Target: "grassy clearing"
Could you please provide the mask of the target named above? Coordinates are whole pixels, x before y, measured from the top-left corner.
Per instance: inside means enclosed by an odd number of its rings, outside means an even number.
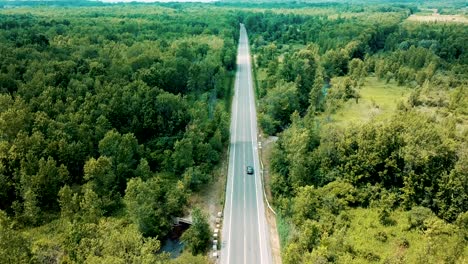
[[[425,22],[433,22],[454,23],[461,23],[468,24],[468,19],[465,17],[461,15],[448,15],[432,14],[428,15],[422,14],[416,14],[408,17],[408,21]]]
[[[378,220],[378,210],[374,208],[368,209],[359,208],[350,210],[351,223],[347,232],[343,237],[345,245],[349,245],[351,252],[347,252],[339,257],[338,263],[367,263],[371,262],[392,263],[467,263],[468,259],[468,246],[461,236],[457,235],[459,231],[457,227],[439,220],[435,217],[427,220],[429,227],[425,230],[408,230],[408,212],[398,211],[392,212],[391,217],[397,224],[390,226],[381,225]]]
[[[359,92],[361,96],[357,104],[355,100],[350,100],[343,104],[335,113],[330,116],[330,120],[336,124],[346,126],[352,123],[365,122],[376,118],[380,119],[384,119],[390,116],[396,109],[399,102],[406,100],[411,92],[411,89],[406,87],[398,86],[394,82],[386,83],[377,79],[376,77],[367,77],[365,83]]]

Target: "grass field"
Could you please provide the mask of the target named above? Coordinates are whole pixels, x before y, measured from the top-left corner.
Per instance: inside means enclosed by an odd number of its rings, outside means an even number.
[[[341,126],[346,126],[352,123],[365,122],[375,119],[381,120],[389,117],[396,109],[399,102],[406,101],[412,90],[410,88],[403,86],[398,86],[393,80],[389,83],[379,80],[375,77],[367,77],[363,86],[359,89],[360,97],[357,104],[355,100],[349,100],[334,113],[329,117],[323,114],[322,118]],[[257,72],[257,78],[259,89],[262,89],[262,83],[265,82],[267,77],[264,69],[259,69]],[[266,91],[257,91],[261,93]]]
[[[365,83],[359,90],[359,91],[361,97],[356,104],[356,100],[349,100],[333,114],[330,116],[329,120],[339,125],[348,125],[351,123],[362,122],[366,122],[372,119],[384,119],[390,116],[396,109],[398,102],[405,101],[411,92],[410,88],[401,86],[397,86],[394,82],[386,83],[377,79],[376,77],[367,77]]]
[[[359,208],[357,209],[352,209],[348,211],[351,221],[348,229],[345,234],[337,233],[337,238],[342,235],[343,243],[348,250],[345,254],[338,257],[337,263],[468,263],[468,246],[461,236],[457,235],[460,230],[454,225],[448,224],[435,217],[426,220],[428,228],[425,230],[409,229],[408,216],[409,212],[399,211],[395,211],[391,213],[391,217],[394,221],[395,225],[385,226],[378,221],[378,209],[373,208],[367,209]],[[333,239],[334,235],[329,238]]]

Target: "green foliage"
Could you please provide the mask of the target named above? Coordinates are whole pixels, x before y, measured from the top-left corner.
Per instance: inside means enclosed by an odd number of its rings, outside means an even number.
[[[61,209],[61,217],[65,219],[70,220],[75,216],[75,214],[79,209],[78,195],[77,193],[73,193],[72,189],[67,185],[64,185],[60,190],[58,194],[59,198],[59,202]]]
[[[120,195],[118,192],[118,178],[114,171],[112,167],[112,159],[105,156],[100,156],[97,160],[93,158],[87,161],[84,167],[84,178],[89,181],[89,194],[93,193],[93,197],[95,194],[103,203],[103,209],[106,211],[110,211],[114,210],[118,205],[120,201]]]
[[[104,213],[103,208],[103,203],[99,196],[97,195],[89,185],[84,186],[84,191],[82,199],[80,202],[81,215],[80,215],[83,221],[89,223],[97,223],[100,218]]]
[[[409,228],[422,229],[422,230],[427,229],[426,223],[425,223],[429,218],[433,216],[433,214],[429,208],[421,207],[413,207],[409,212],[408,216]]]
[[[158,177],[154,177],[145,182],[139,178],[134,178],[129,181],[127,185],[126,194],[124,200],[128,210],[131,220],[137,225],[140,232],[147,236],[152,236],[159,235],[164,236],[170,230],[172,221],[171,216],[182,213],[182,207],[185,203],[186,196],[183,185],[179,182],[176,189],[167,189],[164,184],[165,182]]]
[[[172,155],[172,159],[174,160],[174,167],[175,173],[179,174],[183,172],[184,170],[193,165],[193,147],[192,142],[188,139],[185,138],[180,141],[175,142],[174,151]]]
[[[337,6],[320,9],[284,9],[271,12],[246,13],[242,18],[252,33],[253,50],[255,54],[261,102],[259,121],[264,132],[279,135],[270,157],[271,167],[270,185],[275,204],[285,221],[292,220],[285,240],[282,227],[283,263],[356,263],[379,262],[391,263],[430,262],[462,262],[466,257],[466,232],[462,232],[467,201],[466,174],[466,108],[467,62],[462,43],[468,42],[465,25],[453,23],[439,23],[433,24],[402,22],[406,17],[415,11],[414,7],[383,4],[374,8],[364,5],[358,10],[350,10]],[[298,104],[292,109],[269,99],[278,85],[294,81],[297,91]],[[290,110],[290,119],[270,114],[285,109]],[[360,211],[358,219],[354,218],[354,209]],[[456,221],[457,226],[448,223]]]
[[[23,236],[21,232],[13,229],[11,221],[5,212],[0,210],[0,262],[5,263],[29,263],[29,259],[31,258],[31,254],[30,241]]]
[[[455,164],[453,170],[448,174],[443,174],[439,183],[441,187],[437,194],[436,203],[441,213],[442,218],[449,220],[455,220],[457,216],[461,215],[463,213],[468,211],[466,200],[468,200],[468,164],[468,154],[466,146],[462,146],[462,148],[458,155],[458,160]]]
[[[167,257],[155,254],[160,248],[160,242],[154,238],[144,238],[134,225],[129,224],[124,221],[118,220],[107,219],[101,221],[97,224],[89,224],[73,223],[68,225],[65,235],[65,244],[68,255],[63,256],[61,261],[68,261],[82,263],[153,263],[164,260]]]
[[[264,124],[267,129],[271,127],[272,132],[275,133],[286,127],[290,122],[290,117],[297,108],[298,110],[299,102],[298,93],[296,85],[293,83],[278,83],[274,88],[268,91],[261,104],[261,109],[264,113],[264,115],[260,121],[260,124]],[[274,120],[273,124],[269,123],[269,120]]]
[[[150,8],[146,5],[112,6],[104,8],[4,9],[0,14],[0,208],[12,216],[12,220],[1,220],[1,242],[8,241],[0,249],[1,262],[32,262],[151,263],[168,260],[164,256],[152,254],[160,248],[156,239],[142,236],[164,236],[170,226],[170,217],[179,214],[186,204],[188,191],[200,189],[212,179],[211,169],[217,165],[229,136],[229,118],[230,82],[235,65],[239,21],[243,22],[249,31],[259,79],[259,122],[265,133],[280,135],[272,155],[272,191],[285,223],[292,219],[283,253],[284,263],[423,262],[434,263],[463,261],[466,256],[467,167],[466,143],[467,26],[452,23],[428,24],[402,21],[418,9],[414,5],[382,3],[373,6],[360,2],[352,5],[337,3],[289,3],[294,9],[278,9],[282,4],[268,3],[264,5],[221,3],[200,7],[196,4],[168,4]],[[60,209],[63,226],[53,238],[33,239],[32,244],[16,228],[49,225]],[[350,103],[366,115],[367,124],[338,127],[332,122],[341,110],[347,125],[361,118],[349,109]],[[408,101],[398,105],[394,98],[405,89],[414,89]],[[184,254],[180,262],[201,262],[207,259]],[[388,119],[373,118],[381,112],[396,112]],[[131,219],[131,224],[115,218]],[[458,224],[453,226],[436,217]],[[386,98],[368,98],[369,94]],[[459,2],[452,10],[464,6]]]
[[[456,223],[458,226],[460,230],[460,232],[464,237],[465,240],[468,240],[468,212],[464,212],[459,215],[456,221]]]
[[[175,259],[171,260],[170,264],[202,264],[209,263],[209,259],[205,256],[201,255],[197,255],[195,256],[190,253],[186,252],[184,252],[184,253]]]
[[[345,78],[335,78],[331,80],[331,87],[328,92],[327,97],[330,101],[330,99],[341,100],[344,102],[350,99],[355,98],[356,102],[357,103],[360,96],[358,90],[357,91],[358,86],[357,82],[352,79],[348,77],[343,77]],[[332,103],[337,103],[334,101],[332,101]]]
[[[210,240],[212,232],[210,229],[207,218],[199,208],[195,208],[192,213],[192,224],[189,229],[185,231],[181,238],[181,239],[186,245],[189,250],[193,255],[204,254],[208,248],[210,244]]]
[[[190,190],[199,190],[213,179],[213,170],[219,163],[229,138],[229,112],[233,71],[235,67],[239,20],[236,13],[213,6],[201,9],[197,4],[171,5],[117,5],[102,7],[97,4],[88,9],[73,2],[71,8],[45,7],[0,10],[0,154],[0,210],[7,212],[16,228],[25,228],[19,233],[38,230],[31,235],[32,250],[25,241],[24,260],[0,262],[133,263],[153,263],[167,259],[159,253],[153,237],[164,237],[171,227],[171,217],[178,216],[187,204]],[[72,225],[76,230],[59,228],[51,238],[42,236],[43,227],[56,222]],[[122,219],[130,219],[135,225],[113,223]],[[103,237],[106,231],[115,243]],[[116,231],[111,231],[109,225],[114,225]],[[125,236],[116,237],[119,232]]]

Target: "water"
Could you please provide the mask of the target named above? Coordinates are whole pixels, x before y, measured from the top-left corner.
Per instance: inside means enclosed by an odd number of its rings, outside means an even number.
[[[182,253],[184,248],[184,244],[178,239],[174,239],[168,238],[164,241],[163,240],[163,245],[161,249],[162,252],[169,253],[171,258],[177,258]]]
[[[175,258],[177,257],[183,252],[184,248],[184,244],[180,240],[181,235],[191,226],[189,224],[183,223],[181,221],[181,223],[173,227],[173,228],[166,238],[162,240],[162,243],[161,252],[168,253],[170,254],[171,258]]]

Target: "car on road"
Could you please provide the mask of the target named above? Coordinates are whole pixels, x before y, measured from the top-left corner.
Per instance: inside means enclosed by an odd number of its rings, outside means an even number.
[[[254,174],[254,170],[252,166],[247,166],[246,169],[247,174]]]

